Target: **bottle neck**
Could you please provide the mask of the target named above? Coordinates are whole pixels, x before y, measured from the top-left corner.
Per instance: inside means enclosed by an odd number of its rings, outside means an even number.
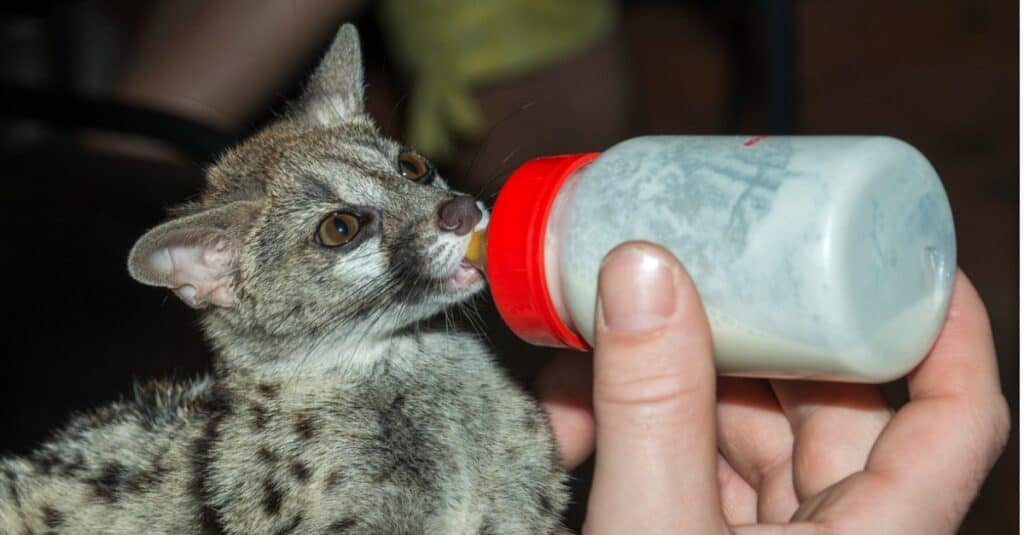
[[[572,316],[564,286],[561,266],[563,262],[562,254],[565,241],[568,237],[567,213],[576,189],[581,172],[585,167],[574,171],[563,183],[556,196],[549,212],[544,237],[543,261],[544,275],[547,284],[548,294],[558,318],[566,328],[574,332],[579,332]]]
[[[550,216],[555,202],[563,192],[563,184],[580,168],[597,158],[597,153],[556,156],[530,160],[513,172],[498,195],[488,226],[486,263],[491,292],[496,306],[506,324],[522,339],[536,345],[587,350],[589,346],[569,326],[571,322],[558,273],[559,256],[557,242],[565,235],[564,221],[565,208],[571,200],[571,194],[563,195],[552,229],[553,233],[548,232]],[[556,242],[551,253],[547,253],[549,236]],[[548,287],[548,280],[557,284],[553,293]]]

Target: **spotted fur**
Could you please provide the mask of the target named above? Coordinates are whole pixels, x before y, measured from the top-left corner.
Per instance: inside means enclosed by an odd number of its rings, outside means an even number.
[[[456,196],[440,177],[421,183],[403,177],[395,165],[402,146],[381,136],[362,110],[362,69],[355,29],[345,25],[313,77],[302,100],[281,119],[224,156],[209,172],[206,193],[141,238],[129,258],[130,273],[142,282],[169,288],[202,313],[202,326],[217,354],[213,375],[182,383],[159,382],[135,389],[133,398],[78,416],[29,456],[0,460],[0,533],[351,534],[532,534],[553,532],[569,497],[544,415],[537,405],[499,369],[487,348],[471,334],[423,329],[420,322],[478,293],[483,283],[475,278],[453,279],[470,236],[438,229],[438,208]],[[361,214],[364,227],[347,246],[321,247],[315,237],[320,222],[335,210]]]

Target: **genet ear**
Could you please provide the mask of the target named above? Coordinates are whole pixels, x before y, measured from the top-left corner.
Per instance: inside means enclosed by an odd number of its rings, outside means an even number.
[[[235,304],[234,280],[243,239],[255,220],[259,205],[250,201],[236,201],[224,206],[171,220],[150,230],[137,241],[129,254],[128,267],[131,277],[144,284],[170,288],[187,304],[194,308],[203,308],[210,304],[227,307]]]
[[[331,127],[354,115],[362,114],[364,110],[364,77],[358,32],[352,24],[345,24],[339,30],[332,44],[311,77],[300,100],[294,109],[294,114],[297,119],[318,126]]]

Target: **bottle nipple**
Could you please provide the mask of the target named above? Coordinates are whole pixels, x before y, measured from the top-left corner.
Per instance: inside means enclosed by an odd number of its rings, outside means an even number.
[[[465,255],[465,260],[478,269],[485,272],[486,270],[486,248],[487,236],[486,229],[472,233]]]

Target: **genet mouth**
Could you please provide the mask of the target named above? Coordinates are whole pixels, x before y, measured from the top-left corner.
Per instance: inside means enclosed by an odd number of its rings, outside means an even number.
[[[483,282],[483,275],[481,271],[464,259],[455,269],[452,275],[447,279],[446,284],[450,289],[458,291],[469,289]]]

